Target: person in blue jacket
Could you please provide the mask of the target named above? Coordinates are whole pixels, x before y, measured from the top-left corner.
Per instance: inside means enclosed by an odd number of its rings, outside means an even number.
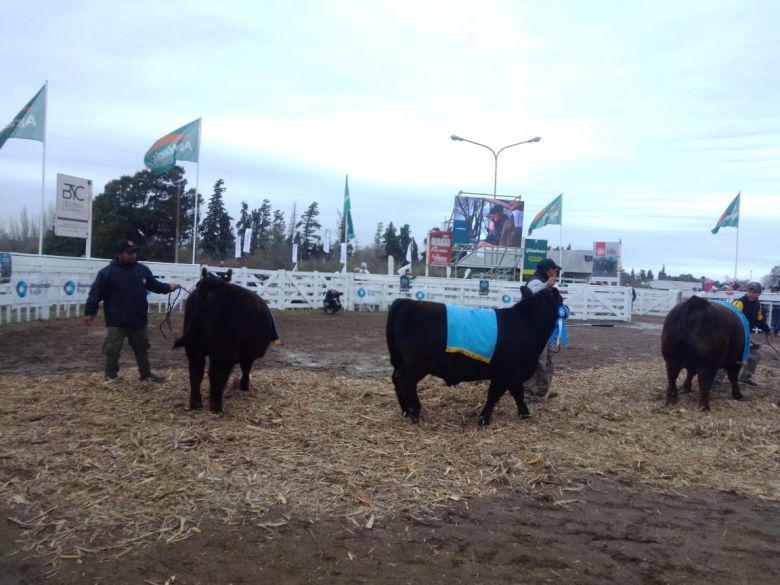
[[[150,269],[137,261],[138,248],[132,241],[125,239],[118,242],[115,249],[116,255],[109,265],[99,271],[95,280],[91,286],[85,308],[85,325],[91,326],[97,314],[99,305],[102,300],[106,327],[106,334],[102,350],[105,360],[104,384],[108,384],[117,379],[119,368],[119,359],[125,336],[134,351],[141,381],[162,382],[163,378],[152,373],[148,355],[149,343],[147,326],[148,322],[147,290],[162,295],[181,288],[177,283],[164,283],[155,279]]]

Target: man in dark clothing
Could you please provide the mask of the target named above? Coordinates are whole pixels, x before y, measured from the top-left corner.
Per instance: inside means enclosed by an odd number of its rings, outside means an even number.
[[[99,303],[103,302],[106,326],[106,335],[103,345],[103,353],[105,357],[105,384],[113,382],[117,377],[119,369],[119,359],[125,336],[134,351],[141,381],[162,382],[162,378],[152,373],[148,355],[149,344],[147,327],[148,319],[147,291],[164,294],[177,290],[180,286],[174,283],[167,284],[156,280],[148,267],[137,262],[138,249],[131,240],[120,240],[116,247],[116,257],[109,265],[100,270],[90,289],[85,308],[85,325],[90,326],[93,322],[98,311]]]
[[[529,396],[534,397],[553,398],[558,394],[550,388],[554,371],[551,352],[546,344],[538,359],[536,372],[527,383],[526,391]],[[535,294],[542,290],[555,287],[560,267],[551,259],[547,258],[540,261],[535,272],[531,277],[526,285],[531,294]]]
[[[329,310],[334,314],[339,311],[342,307],[340,300],[341,292],[339,292],[335,289],[329,289],[326,293],[324,300],[324,310],[326,314]]]
[[[771,336],[772,332],[764,317],[762,309],[758,299],[762,291],[762,287],[760,283],[756,282],[749,283],[747,293],[738,299],[731,302],[746,316],[751,332],[756,328]],[[740,371],[739,382],[750,387],[758,387],[758,384],[751,378],[760,360],[760,345],[751,343],[749,358],[747,364],[744,365]]]

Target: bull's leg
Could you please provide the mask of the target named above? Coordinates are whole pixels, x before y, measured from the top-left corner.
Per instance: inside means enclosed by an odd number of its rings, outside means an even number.
[[[696,373],[695,369],[691,368],[686,368],[686,377],[683,384],[682,391],[687,393],[692,391],[692,383],[693,379]]]
[[[676,404],[678,397],[677,378],[681,369],[681,364],[677,361],[668,359],[666,360],[667,382],[667,393],[666,404],[671,405]]]
[[[717,370],[706,366],[704,366],[699,368],[698,375],[698,381],[700,393],[699,406],[701,411],[710,411],[710,392]]]
[[[397,368],[393,370],[392,379],[394,386],[396,394],[402,414],[404,417],[408,416],[408,408],[406,400],[404,397],[401,384],[401,376]]]
[[[210,384],[209,403],[210,410],[215,413],[222,413],[223,392],[232,369],[231,365],[216,363],[212,361],[209,368],[209,380]]]
[[[239,386],[242,391],[249,391],[250,375],[250,371],[254,360],[250,359],[248,360],[244,360],[240,362],[241,373],[241,377]]]
[[[205,355],[195,354],[188,351],[190,391],[190,402],[189,406],[191,410],[202,409],[202,402],[200,388],[203,377],[205,368]]]
[[[507,387],[505,383],[500,383],[494,380],[491,380],[488,390],[488,395],[486,403],[479,417],[479,424],[482,426],[488,426],[490,423],[494,408],[501,397],[506,391]]]
[[[510,387],[510,392],[514,399],[518,410],[518,415],[521,417],[526,418],[531,416],[530,412],[524,400],[525,392],[524,388],[522,384],[517,387]]]
[[[741,368],[739,364],[735,364],[726,368],[727,377],[731,385],[732,393],[732,398],[736,400],[742,400],[743,396],[741,392],[739,387],[738,378]]]
[[[403,416],[407,417],[414,423],[420,422],[419,421],[421,407],[417,391],[417,384],[421,378],[408,375],[404,376],[397,368],[393,374],[393,378],[399,403]]]

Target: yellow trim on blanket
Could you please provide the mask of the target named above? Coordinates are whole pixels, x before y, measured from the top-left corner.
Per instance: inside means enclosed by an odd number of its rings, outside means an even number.
[[[486,363],[490,363],[491,359],[462,348],[449,348],[449,347],[444,350],[448,353],[460,353],[465,355],[473,359]]]

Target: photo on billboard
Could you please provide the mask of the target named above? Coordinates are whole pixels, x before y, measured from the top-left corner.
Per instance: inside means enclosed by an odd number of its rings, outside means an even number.
[[[468,244],[486,246],[522,247],[522,234],[524,202],[518,199],[507,199],[482,197],[460,194],[455,197],[453,212],[453,242],[457,244]]]

